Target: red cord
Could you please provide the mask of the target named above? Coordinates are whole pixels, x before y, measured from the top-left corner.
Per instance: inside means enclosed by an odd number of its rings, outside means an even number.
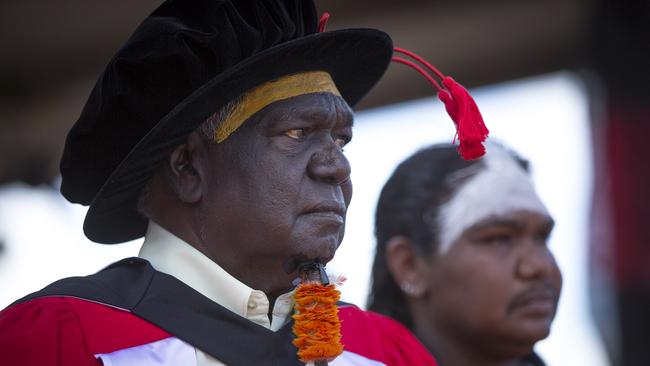
[[[321,17],[319,21],[318,29],[318,33],[321,33],[325,31],[327,23],[330,17],[330,15],[328,12],[324,12]]]
[[[443,92],[444,90],[436,80],[428,73],[418,65],[411,61],[401,58],[402,57],[393,56],[391,61],[404,64],[416,70],[422,75],[436,88],[438,92]]]
[[[445,75],[443,74],[436,68],[424,59],[416,54],[408,50],[402,48],[396,47],[394,49],[395,53],[396,52],[404,54],[414,59],[424,65],[433,72],[441,79],[445,79]]]

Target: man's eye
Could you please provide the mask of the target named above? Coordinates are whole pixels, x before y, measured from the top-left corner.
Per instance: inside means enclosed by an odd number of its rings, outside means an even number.
[[[490,235],[485,237],[480,240],[481,243],[487,245],[502,246],[506,246],[511,244],[513,240],[512,236],[511,235],[503,234],[497,234],[495,235]]]
[[[306,129],[302,128],[294,128],[296,129],[291,129],[285,132],[284,134],[290,138],[298,140],[304,138],[306,134]]]

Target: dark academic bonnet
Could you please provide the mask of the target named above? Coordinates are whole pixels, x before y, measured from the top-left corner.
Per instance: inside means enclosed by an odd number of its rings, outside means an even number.
[[[391,40],[387,34],[375,29],[346,29],[319,33],[316,10],[311,0],[170,0],[165,2],[141,23],[124,45],[111,60],[95,85],[79,118],[68,134],[60,167],[62,176],[61,193],[71,202],[90,206],[84,222],[84,233],[92,241],[109,244],[123,242],[139,238],[145,234],[147,222],[136,210],[137,200],[142,189],[160,162],[208,117],[232,100],[250,89],[283,76],[308,71],[324,71],[330,74],[342,96],[350,106],[355,105],[382,76],[390,61],[393,49]]]

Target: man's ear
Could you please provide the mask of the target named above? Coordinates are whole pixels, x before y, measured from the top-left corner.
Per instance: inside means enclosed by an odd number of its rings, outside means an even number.
[[[201,136],[196,132],[192,132],[186,139],[185,143],[176,147],[169,157],[167,164],[168,177],[172,188],[182,202],[189,203],[194,203],[199,201],[202,197],[203,181],[206,177],[206,172],[204,168],[204,161],[207,155],[207,147]]]
[[[386,245],[386,259],[388,268],[397,284],[405,295],[412,298],[420,298],[424,296],[428,289],[426,271],[426,263],[417,252],[407,237],[399,235],[391,238]]]

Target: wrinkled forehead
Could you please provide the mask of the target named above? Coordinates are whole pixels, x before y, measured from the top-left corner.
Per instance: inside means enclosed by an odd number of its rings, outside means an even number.
[[[443,253],[449,250],[452,244],[468,229],[479,223],[495,217],[505,217],[517,212],[530,212],[549,217],[548,211],[535,190],[532,180],[529,175],[513,157],[503,148],[496,145],[488,145],[488,152],[479,164],[475,164],[459,172],[453,179],[460,179],[463,175],[468,178],[458,182],[449,182],[452,186],[459,185],[448,202],[443,205],[439,211],[438,221],[440,229],[440,244],[439,251]]]

